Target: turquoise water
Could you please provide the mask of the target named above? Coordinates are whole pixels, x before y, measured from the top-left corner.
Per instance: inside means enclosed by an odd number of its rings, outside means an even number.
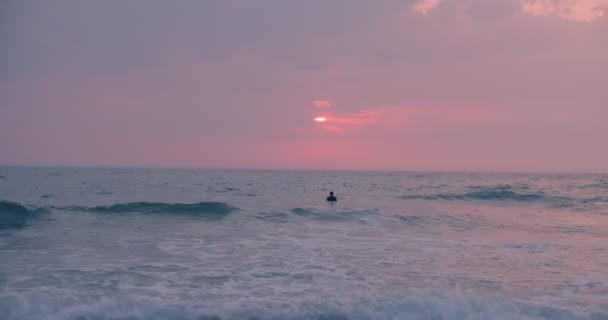
[[[0,168],[0,319],[552,319],[608,319],[608,175],[369,172],[46,168]],[[340,200],[334,204],[323,201],[331,190]]]

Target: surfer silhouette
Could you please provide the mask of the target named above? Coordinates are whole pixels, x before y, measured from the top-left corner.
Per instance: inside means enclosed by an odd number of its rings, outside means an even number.
[[[327,197],[326,201],[335,202],[337,201],[337,199],[334,195],[334,193],[335,192],[331,191],[329,197]]]

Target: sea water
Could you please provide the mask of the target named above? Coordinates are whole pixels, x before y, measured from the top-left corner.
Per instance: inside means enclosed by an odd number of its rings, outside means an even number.
[[[237,170],[48,168],[0,167],[0,319],[198,319],[608,319],[608,175],[485,173],[284,171]],[[339,198],[337,204],[324,201],[330,190]]]

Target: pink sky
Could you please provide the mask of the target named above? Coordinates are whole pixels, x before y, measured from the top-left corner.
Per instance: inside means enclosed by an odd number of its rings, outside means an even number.
[[[299,1],[267,0],[185,1],[139,0],[124,1],[24,0],[0,3],[0,164],[276,168],[601,172],[608,172],[608,0],[374,0]]]

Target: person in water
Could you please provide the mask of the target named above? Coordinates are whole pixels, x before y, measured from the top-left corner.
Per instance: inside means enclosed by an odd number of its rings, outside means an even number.
[[[332,202],[336,202],[337,200],[338,199],[334,196],[334,192],[332,191],[331,190],[329,197],[328,196],[326,200]]]

